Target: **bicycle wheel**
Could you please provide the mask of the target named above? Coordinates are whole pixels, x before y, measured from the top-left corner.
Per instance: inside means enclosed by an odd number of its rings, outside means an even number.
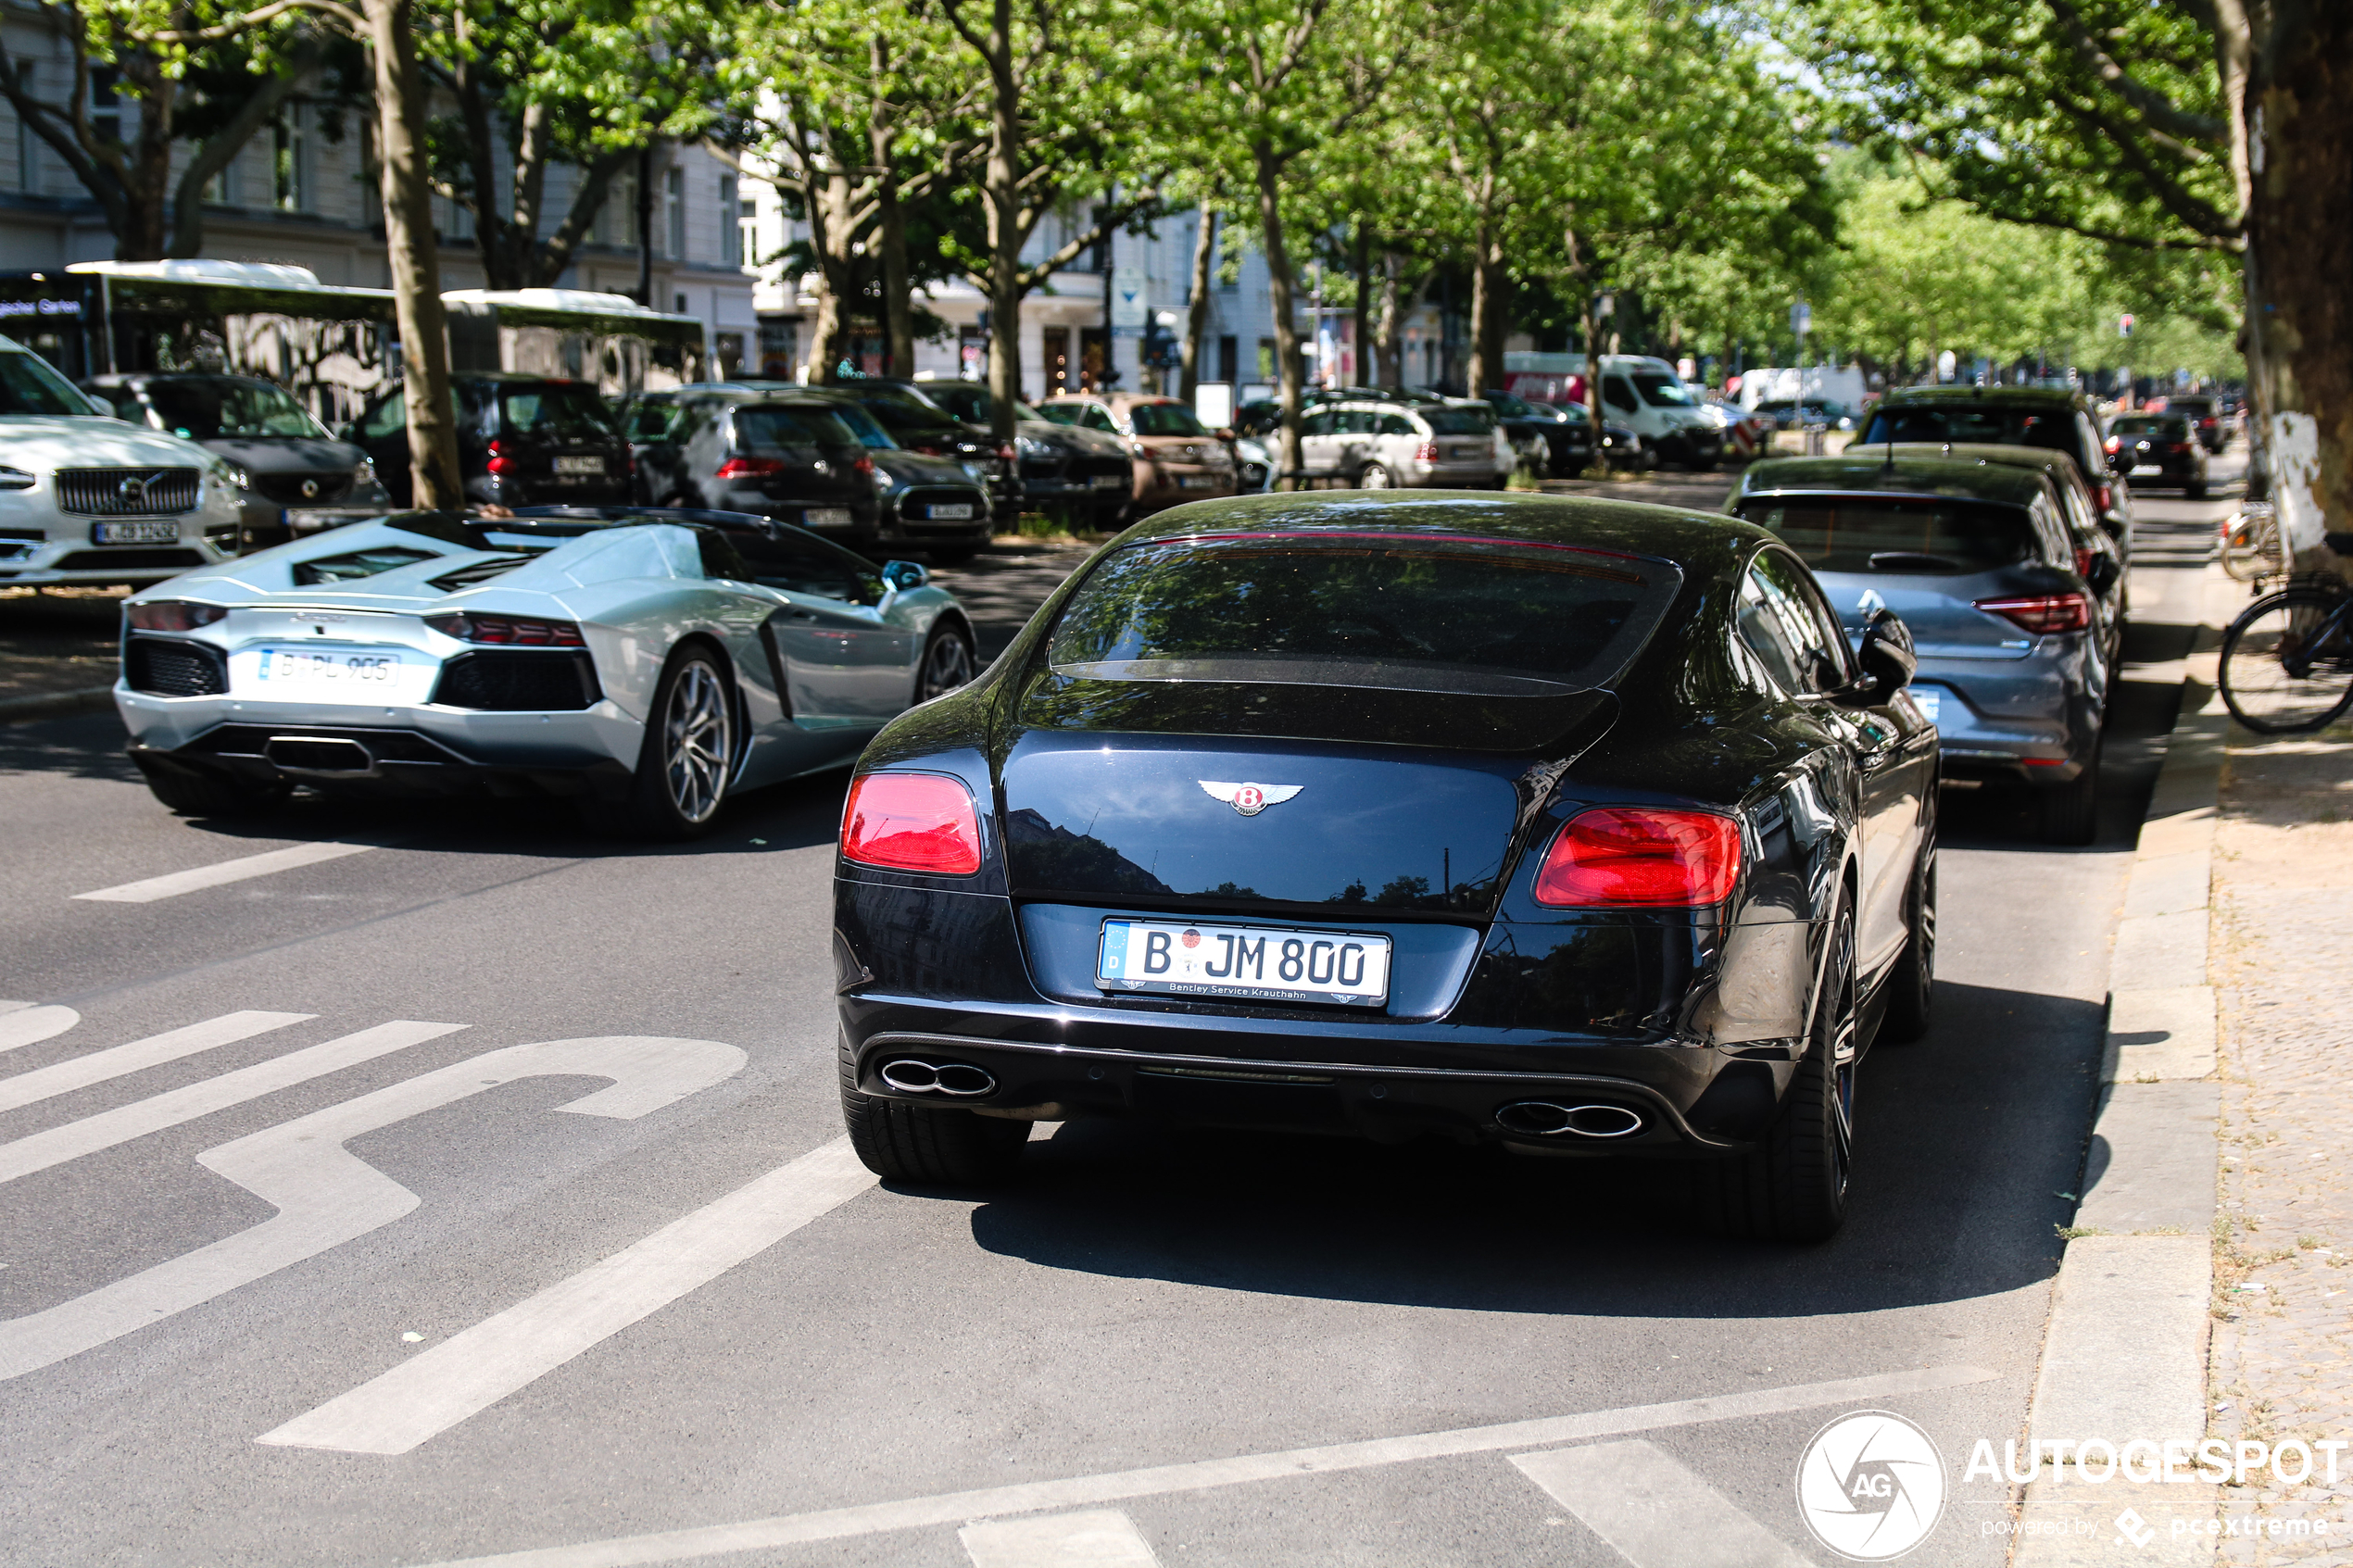
[[[2221,563],[2228,575],[2238,581],[2250,583],[2283,574],[2284,571],[2275,517],[2269,506],[2248,505],[2226,520],[2221,531]]]
[[[2225,633],[2221,647],[2220,686],[2228,709],[2247,729],[2265,734],[2290,734],[2321,729],[2353,701],[2353,596],[2319,587],[2298,585],[2260,598],[2238,618]]]

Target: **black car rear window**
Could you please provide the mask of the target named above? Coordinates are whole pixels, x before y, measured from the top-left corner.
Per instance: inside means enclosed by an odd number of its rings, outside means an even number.
[[[1978,406],[1906,407],[1876,410],[1857,445],[1890,442],[2012,445],[2076,453],[2078,435],[2071,408]]]
[[[887,429],[895,432],[953,431],[961,422],[952,416],[896,387],[852,388],[853,395]]]
[[[1127,412],[1134,433],[1140,436],[1198,437],[1208,433],[1191,410],[1178,403],[1139,403],[1130,407]]]
[[[1681,578],[1671,565],[1572,548],[1371,533],[1333,537],[1300,534],[1155,542],[1122,548],[1100,563],[1064,607],[1049,647],[1049,662],[1059,675],[1118,681],[1195,681],[1340,686],[1495,696],[1532,696],[1605,685],[1626,667],[1662,617]]]
[[[1414,410],[1434,434],[1446,436],[1491,434],[1497,421],[1491,408],[1456,406],[1424,406]]]
[[[810,406],[753,406],[736,408],[733,418],[736,436],[741,450],[759,450],[815,445],[843,446],[859,445],[856,434],[830,409]]]
[[[1739,515],[1778,535],[1817,572],[1890,572],[1935,575],[1976,572],[2035,558],[2035,533],[2026,510],[1998,504],[1964,501],[1802,496],[1768,498],[1743,503]]]
[[[2177,440],[2187,440],[2189,432],[2187,421],[2182,419],[2142,416],[2118,418],[2109,427],[2111,434],[2138,436],[2156,434]]]
[[[524,383],[502,388],[499,396],[505,432],[545,440],[571,442],[609,440],[615,434],[612,415],[604,401],[585,383]]]

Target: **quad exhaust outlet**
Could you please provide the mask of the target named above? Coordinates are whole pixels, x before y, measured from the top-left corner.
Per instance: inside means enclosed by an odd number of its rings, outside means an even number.
[[[1572,1137],[1603,1141],[1629,1137],[1643,1131],[1648,1120],[1638,1110],[1617,1104],[1569,1104],[1532,1100],[1508,1103],[1496,1111],[1496,1120],[1506,1131],[1518,1135],[1546,1137]]]
[[[987,1070],[966,1063],[927,1061],[917,1058],[894,1059],[881,1067],[877,1075],[889,1087],[907,1094],[935,1094],[956,1098],[978,1098],[995,1093],[999,1083]]]

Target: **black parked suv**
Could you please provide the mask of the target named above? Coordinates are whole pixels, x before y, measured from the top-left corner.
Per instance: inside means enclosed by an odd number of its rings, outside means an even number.
[[[452,376],[461,477],[468,500],[516,508],[535,505],[612,505],[633,500],[630,449],[608,407],[592,383],[517,373],[470,372]],[[404,387],[396,386],[370,403],[343,434],[371,458],[395,505],[405,508],[413,503]]]
[[[2049,387],[1921,386],[1892,390],[1873,407],[1868,425],[1848,451],[1889,442],[2026,445],[2065,452],[2074,459],[2097,505],[2101,524],[2130,558],[2133,511],[2129,485],[2121,476],[2112,474],[2102,426],[2090,400],[2082,394]]]
[[[859,437],[872,461],[880,499],[879,532],[883,544],[922,550],[936,565],[960,565],[988,545],[993,533],[993,514],[984,475],[972,471],[980,466],[901,447],[862,401],[839,387],[809,388],[800,395],[832,402],[837,416]]]
[[[272,382],[247,376],[188,372],[135,372],[98,376],[82,383],[82,390],[110,405],[120,419],[197,442],[241,470],[246,481],[240,508],[239,547],[245,552],[284,543],[290,535],[283,522],[283,508],[294,507],[385,504],[389,499],[369,456],[355,445],[334,438],[286,390]]]
[[[891,487],[859,434],[842,417],[838,403],[825,393],[811,390],[771,392],[723,385],[681,388],[667,424],[656,432],[650,413],[633,413],[633,430],[645,437],[636,453],[650,504],[757,514],[794,524],[858,549],[879,542],[885,496]],[[639,410],[660,406],[647,398]]]

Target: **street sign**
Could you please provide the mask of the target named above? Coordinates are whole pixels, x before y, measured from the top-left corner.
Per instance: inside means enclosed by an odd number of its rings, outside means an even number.
[[[2122,338],[2130,338],[2133,334],[2135,320],[2133,314],[2128,313],[2119,316],[2119,335]]]
[[[1811,315],[1810,304],[1801,301],[1792,307],[1790,316],[1793,332],[1801,338],[1810,333]]]
[[[1114,270],[1111,301],[1111,325],[1115,328],[1139,329],[1146,325],[1150,313],[1147,298],[1148,280],[1142,269],[1132,266],[1120,266]]]

